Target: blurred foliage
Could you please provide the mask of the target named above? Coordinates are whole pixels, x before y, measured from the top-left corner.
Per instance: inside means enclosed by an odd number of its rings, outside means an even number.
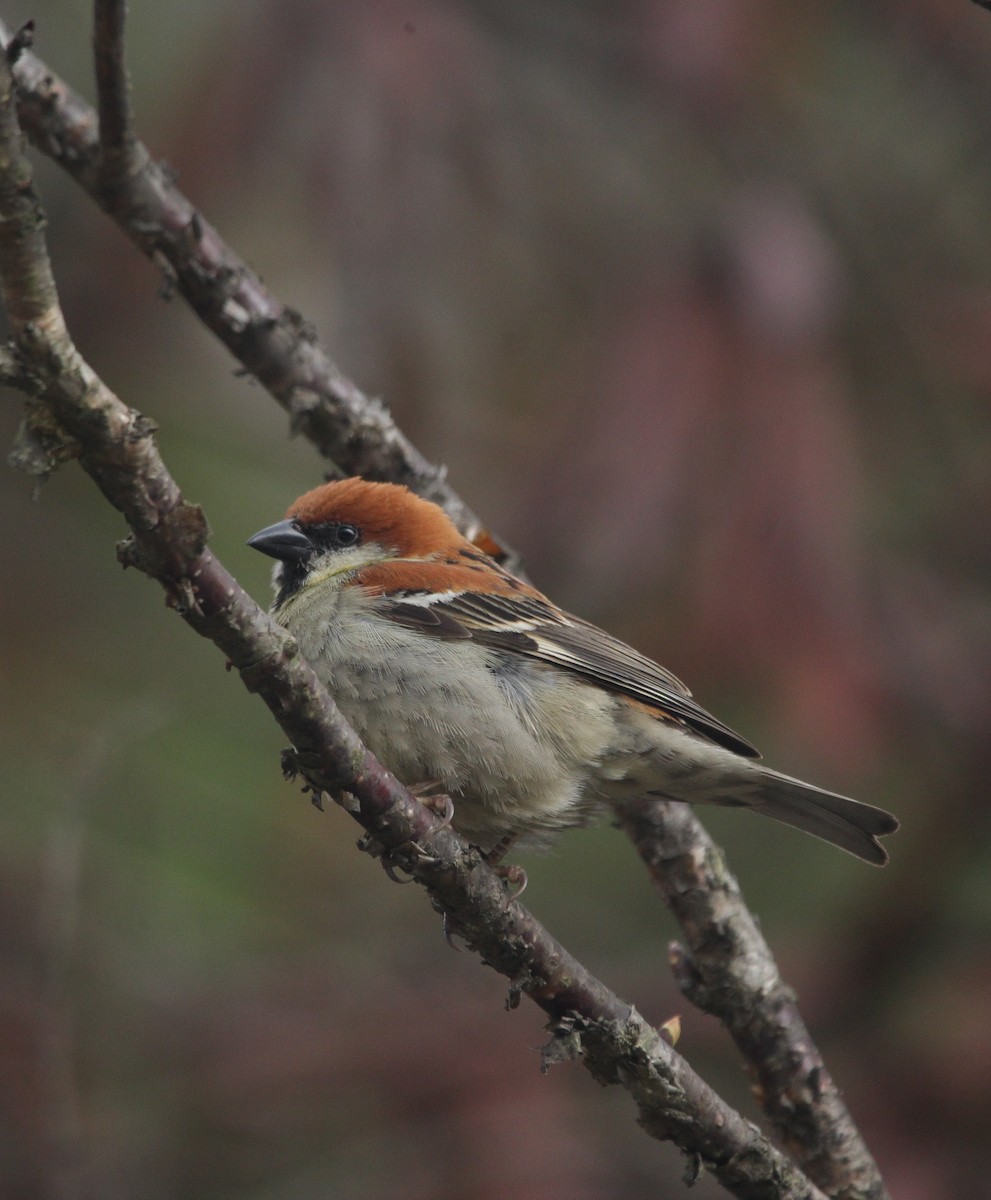
[[[691,681],[702,701],[761,745],[774,765],[894,809],[904,821],[887,872],[873,872],[814,841],[728,811],[709,814],[895,1195],[920,1200],[982,1195],[991,1163],[988,726],[991,709],[991,15],[962,0],[800,5],[762,0],[379,1],[339,6],[312,0],[131,4],[130,57],[141,135],[179,170],[184,189],[281,297],[311,317],[346,372],[387,401],[411,437],[527,559],[531,576],[562,604],[613,629]],[[318,814],[278,774],[279,735],[265,712],[168,611],[152,585],[115,564],[119,520],[71,466],[33,498],[27,479],[1,473],[4,822],[0,859],[3,1195],[12,1197],[397,1198],[679,1196],[679,1156],[637,1131],[627,1097],[593,1088],[578,1066],[537,1074],[540,1018],[530,1007],[505,1015],[503,982],[447,948],[423,894],[393,886],[353,846],[356,831],[341,811]],[[179,303],[161,303],[154,271],[66,179],[38,164],[64,306],[82,350],[122,397],[160,422],[162,450],[189,498],[207,507],[216,551],[260,599],[268,568],[242,543],[321,476],[321,463]],[[528,902],[574,952],[655,1021],[683,1012],[685,1055],[732,1101],[756,1112],[728,1039],[682,1002],[665,967],[665,943],[676,934],[623,839],[609,828],[574,834],[529,868]],[[78,0],[7,0],[5,20],[35,16],[39,54],[90,95],[88,7]],[[9,445],[19,403],[0,409]]]

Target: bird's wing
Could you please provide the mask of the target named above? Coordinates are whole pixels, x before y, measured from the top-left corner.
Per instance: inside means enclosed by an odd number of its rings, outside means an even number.
[[[761,757],[751,744],[697,704],[686,687],[676,676],[616,638],[589,623],[564,613],[541,595],[515,581],[504,593],[408,587],[391,590],[380,585],[375,588],[381,596],[380,613],[389,619],[429,636],[447,639],[470,639],[481,645],[508,651],[564,670],[657,711],[657,715],[683,724],[712,741],[746,757]]]

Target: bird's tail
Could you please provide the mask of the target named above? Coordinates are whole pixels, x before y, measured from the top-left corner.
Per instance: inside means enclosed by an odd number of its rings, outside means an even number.
[[[753,810],[823,839],[872,864],[883,866],[888,860],[888,854],[877,838],[897,830],[899,823],[893,815],[883,810],[821,789],[765,768],[760,768],[760,781],[747,803]]]

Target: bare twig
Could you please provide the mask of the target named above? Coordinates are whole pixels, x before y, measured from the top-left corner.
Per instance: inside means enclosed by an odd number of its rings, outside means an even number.
[[[753,1076],[758,1097],[778,1133],[803,1168],[828,1195],[849,1200],[880,1200],[887,1196],[880,1174],[799,1012],[794,992],[783,982],[771,952],[721,854],[686,805],[645,799],[624,806],[617,811],[622,825],[635,844],[654,881],[684,931],[687,947],[673,943],[670,962],[681,990],[694,1005],[720,1019],[732,1035]]]
[[[206,547],[207,527],[201,510],[186,503],[157,452],[150,423],[121,402],[84,362],[69,338],[59,305],[42,232],[44,220],[20,146],[7,61],[0,55],[0,287],[10,320],[19,379],[30,380],[31,406],[49,413],[49,426],[63,428],[72,439],[83,467],[131,526],[131,537],[118,548],[123,564],[137,566],[163,584],[170,603],[197,632],[213,640],[235,666],[249,690],[259,692],[293,745],[311,787],[336,795],[368,832],[364,846],[417,878],[466,942],[511,981],[511,1001],[526,993],[550,1015],[554,1037],[546,1061],[579,1056],[598,1079],[623,1084],[636,1100],[642,1124],[653,1136],[668,1139],[709,1168],[734,1195],[762,1200],[822,1200],[822,1194],[748,1122],[725,1104],[656,1031],[571,957],[517,901],[507,901],[501,880],[481,856],[395,780],[360,743],[287,634],[256,606]]]
[[[98,172],[101,190],[108,191],[127,186],[130,176],[142,168],[147,160],[147,153],[136,143],[131,105],[130,86],[125,60],[124,41],[126,6],[124,0],[95,0],[93,42],[98,101],[100,158]]]

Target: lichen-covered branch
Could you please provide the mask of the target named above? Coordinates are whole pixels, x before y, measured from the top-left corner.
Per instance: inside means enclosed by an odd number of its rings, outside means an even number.
[[[131,537],[119,547],[120,559],[159,580],[182,619],[221,648],[250,690],[259,693],[296,749],[296,758],[312,787],[338,797],[367,831],[366,847],[412,875],[426,888],[450,925],[488,963],[511,980],[511,999],[527,994],[550,1016],[553,1039],[546,1056],[551,1061],[579,1055],[599,1080],[623,1084],[636,1100],[642,1125],[654,1136],[670,1140],[713,1172],[733,1194],[755,1200],[822,1200],[822,1194],[750,1123],[724,1103],[659,1034],[565,951],[516,900],[508,900],[501,880],[480,855],[398,783],[361,744],[287,634],[248,597],[206,546],[208,531],[201,509],[185,501],[157,451],[151,423],[116,397],[80,357],[65,327],[44,242],[44,216],[34,193],[12,104],[12,82],[7,58],[0,53],[0,288],[12,330],[12,353],[0,362],[2,376],[28,393],[31,420],[21,440],[47,462],[52,446],[75,456],[131,527]]]

